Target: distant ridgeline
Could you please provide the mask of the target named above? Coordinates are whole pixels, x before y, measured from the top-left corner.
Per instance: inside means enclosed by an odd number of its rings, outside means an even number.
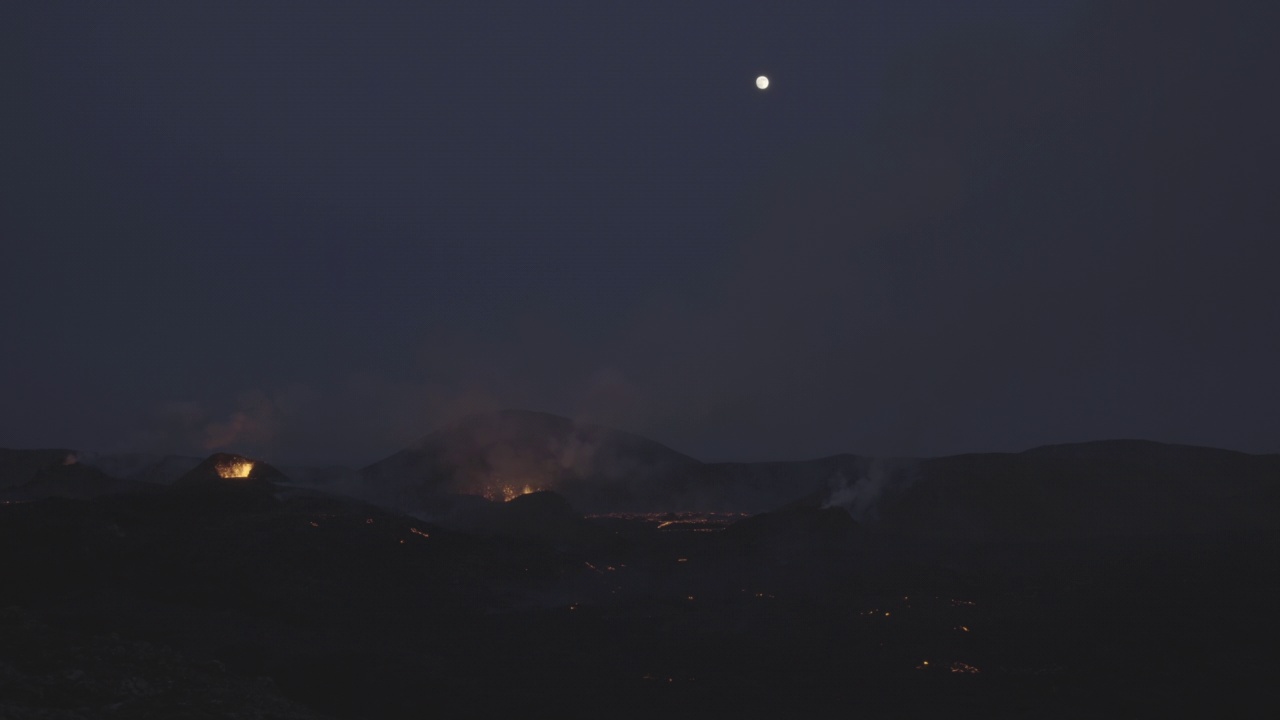
[[[581,513],[713,512],[754,514],[794,505],[842,509],[869,532],[925,538],[1067,538],[1139,535],[1269,532],[1280,505],[1280,455],[1252,455],[1224,450],[1125,440],[1042,447],[1020,453],[973,454],[929,459],[885,459],[843,455],[807,461],[758,463],[704,463],[640,436],[542,413],[513,410],[468,418],[429,434],[412,446],[359,470],[300,468],[286,473],[261,460],[220,452],[202,460],[172,457],[79,455],[69,450],[0,450],[0,500],[15,502],[51,497],[86,498],[115,493],[154,492],[168,485],[175,491],[280,492],[283,487],[352,496],[395,510],[438,519],[485,500],[500,503],[538,491],[554,491]]]
[[[974,454],[928,459],[884,459],[846,455],[796,462],[706,464],[636,435],[540,413],[510,411],[465,419],[361,471],[365,496],[385,504],[429,514],[445,497],[458,494],[481,495],[498,502],[532,490],[553,490],[587,512],[719,511],[757,513],[799,502],[845,509],[860,523],[877,532],[935,538],[1052,538],[1158,534],[1249,533],[1269,530],[1280,503],[1280,455],[1254,455],[1224,450],[1125,440],[1041,447],[1021,453]]]

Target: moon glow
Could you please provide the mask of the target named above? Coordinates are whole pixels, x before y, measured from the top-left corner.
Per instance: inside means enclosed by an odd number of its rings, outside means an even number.
[[[768,88],[770,82],[768,77],[762,75],[757,77],[755,82],[758,89],[763,90]]]

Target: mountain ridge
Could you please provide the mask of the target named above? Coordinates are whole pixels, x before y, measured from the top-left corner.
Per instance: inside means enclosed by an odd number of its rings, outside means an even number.
[[[541,412],[510,409],[460,419],[429,433],[403,449],[350,474],[271,470],[277,482],[357,497],[390,509],[440,519],[485,500],[500,502],[541,490],[555,491],[582,512],[767,512],[801,500],[844,509],[871,531],[922,537],[1045,537],[1174,534],[1265,530],[1271,509],[1280,506],[1280,456],[1129,438],[1038,446],[1018,453],[971,453],[930,458],[877,458],[845,453],[801,461],[707,463],[634,433]],[[49,495],[91,496],[155,485],[111,482],[109,473],[77,472],[75,450],[0,450],[0,486],[12,500]],[[119,456],[115,463],[144,475],[157,464],[141,457]],[[180,468],[191,460],[160,456],[169,467]],[[73,474],[80,478],[73,484],[52,479]]]

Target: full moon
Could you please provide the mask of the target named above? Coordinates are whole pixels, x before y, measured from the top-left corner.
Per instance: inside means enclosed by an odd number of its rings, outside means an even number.
[[[756,85],[760,90],[764,90],[768,87],[770,82],[768,77],[762,75],[756,78]]]

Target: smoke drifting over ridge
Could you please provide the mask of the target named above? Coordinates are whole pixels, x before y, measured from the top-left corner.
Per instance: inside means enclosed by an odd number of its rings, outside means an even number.
[[[361,470],[362,485],[353,491],[378,502],[427,515],[452,512],[459,495],[481,496],[499,502],[543,489],[560,493],[574,506],[586,512],[701,512],[758,513],[797,503],[815,507],[842,507],[860,521],[874,520],[881,502],[904,493],[916,479],[918,461],[907,459],[876,459],[845,455],[800,462],[747,463],[704,463],[645,438],[627,432],[537,412],[508,410],[497,413],[473,416],[433,432],[415,444]]]
[[[860,523],[874,522],[878,518],[881,502],[906,491],[919,477],[919,460],[905,459],[869,458],[863,464],[863,472],[854,478],[847,477],[842,471],[829,480],[829,493],[822,507],[841,507]]]

